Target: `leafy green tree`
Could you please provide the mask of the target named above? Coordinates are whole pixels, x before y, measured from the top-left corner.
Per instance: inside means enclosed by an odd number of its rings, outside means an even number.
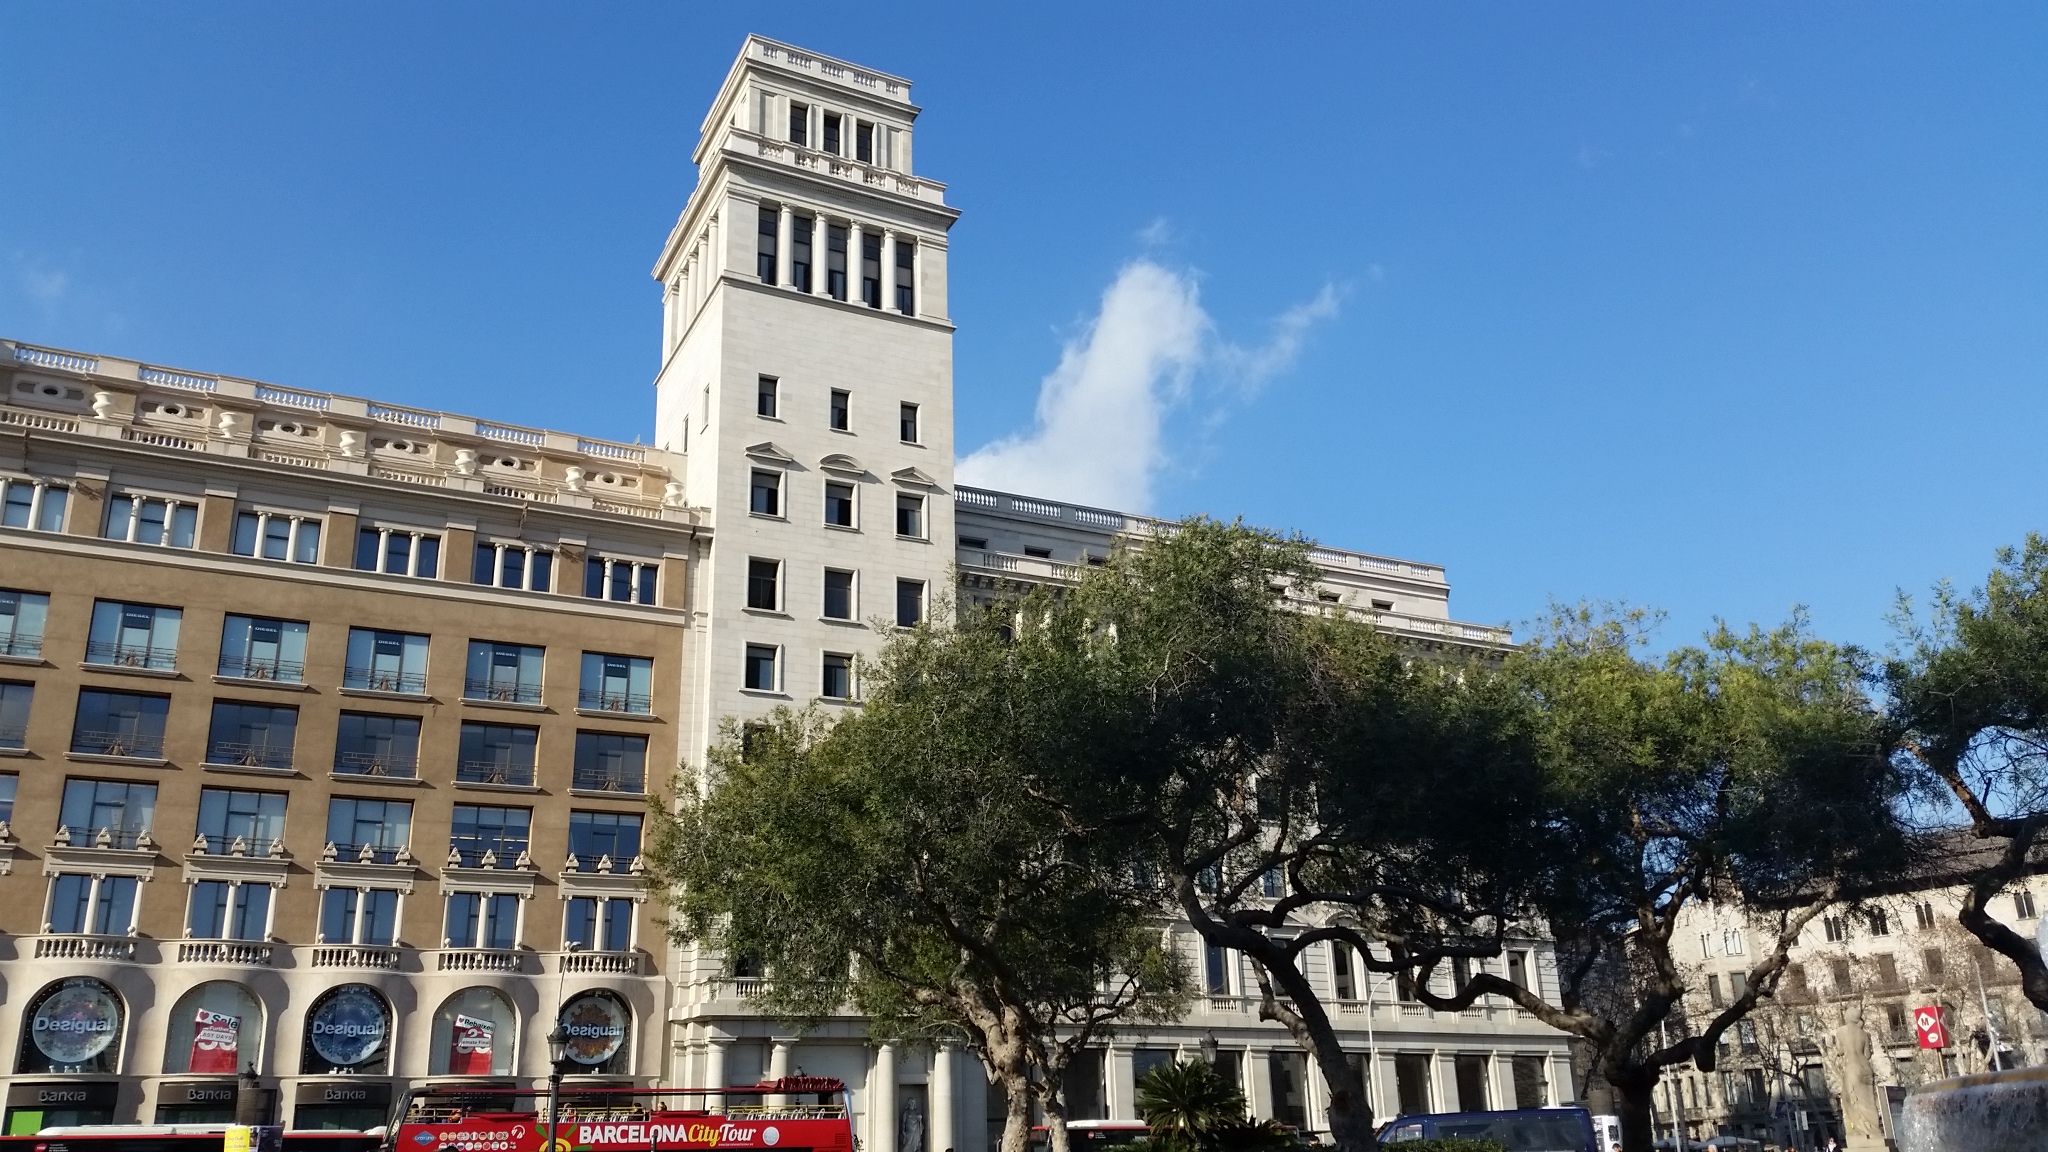
[[[1915,620],[1910,602],[1902,602],[1898,618],[1908,640],[1907,650],[1884,668],[1899,744],[1929,807],[1949,811],[1959,806],[1972,834],[1996,850],[1987,864],[1962,877],[1967,888],[1958,920],[1980,942],[2010,959],[2019,969],[2024,993],[2036,1007],[2048,1012],[2048,968],[2037,944],[1992,918],[1988,908],[1993,898],[2034,868],[2048,823],[2048,540],[2031,533],[2020,549],[2002,549],[1984,587],[1965,596],[1946,584],[1936,588],[1929,619]]]
[[[1162,940],[1148,892],[1134,886],[1128,845],[1114,829],[1088,824],[1062,794],[1092,770],[1091,750],[1115,744],[1115,711],[1091,689],[1087,637],[1011,636],[999,620],[983,618],[949,630],[922,629],[893,641],[868,676],[864,709],[829,724],[818,712],[777,712],[766,725],[729,732],[710,758],[703,791],[658,806],[649,864],[675,910],[673,931],[728,956],[756,958],[768,973],[760,1006],[787,1019],[811,1020],[851,1004],[884,1036],[957,1036],[987,1064],[1007,1097],[1003,1152],[1024,1152],[1034,1100],[1047,1115],[1055,1152],[1066,1149],[1059,1075],[1076,1051],[1126,1022],[1168,1019],[1178,1013],[1187,977]]]

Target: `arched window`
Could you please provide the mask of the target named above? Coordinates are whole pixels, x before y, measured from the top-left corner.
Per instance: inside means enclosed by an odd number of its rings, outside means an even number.
[[[512,1005],[503,994],[488,988],[469,988],[453,995],[444,1001],[434,1017],[430,1069],[431,1075],[513,1075],[515,1068],[518,1017]]]
[[[47,985],[31,1001],[23,1019],[23,1034],[18,1050],[17,1071],[32,1073],[111,1073],[118,1070],[125,1019],[123,1003],[113,988],[98,980],[76,976]]]
[[[383,995],[365,984],[345,984],[331,989],[316,1000],[306,1019],[301,1068],[302,1073],[321,1074],[344,1073],[385,1074],[389,1063],[391,1011]]]
[[[629,1073],[631,1069],[631,1011],[621,998],[605,990],[590,990],[573,996],[561,1009],[560,1020],[569,1037],[564,1058],[569,1072],[596,1075]]]
[[[233,982],[217,981],[199,984],[181,995],[172,1010],[163,1070],[167,1073],[234,1074],[251,1065],[260,1067],[263,1030],[263,1008],[249,988]]]

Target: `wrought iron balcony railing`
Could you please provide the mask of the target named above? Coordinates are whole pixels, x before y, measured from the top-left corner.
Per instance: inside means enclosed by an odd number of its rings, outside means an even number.
[[[89,642],[86,646],[86,663],[111,667],[134,668],[163,671],[174,671],[176,666],[176,649],[131,644],[114,641]]]
[[[413,674],[367,667],[349,667],[344,670],[343,687],[351,689],[413,695],[426,695],[426,679],[424,674]]]
[[[644,794],[645,772],[641,769],[614,769],[580,766],[575,769],[572,779],[572,787],[581,790],[613,792],[625,794]]]
[[[417,758],[367,752],[337,751],[332,769],[336,774],[366,776],[397,779],[416,779],[418,774]]]
[[[222,655],[217,675],[229,678],[276,681],[295,684],[303,682],[304,672],[303,663],[278,659],[262,660]]]
[[[456,780],[463,783],[527,787],[533,786],[535,781],[535,769],[532,763],[519,764],[496,761],[464,761],[457,765]]]
[[[230,741],[214,741],[209,744],[206,760],[208,764],[273,769],[289,769],[293,762],[293,748],[289,745],[258,744]]]
[[[163,734],[131,731],[75,731],[70,751],[82,754],[155,759],[163,757]]]
[[[651,695],[613,692],[593,689],[579,690],[578,707],[582,709],[630,714],[646,714],[651,712]]]
[[[464,699],[505,703],[536,704],[541,703],[541,686],[537,683],[530,684],[513,682],[470,679],[465,681]]]

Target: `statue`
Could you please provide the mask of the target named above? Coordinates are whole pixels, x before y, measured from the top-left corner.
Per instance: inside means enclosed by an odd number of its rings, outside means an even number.
[[[919,1097],[912,1096],[905,1101],[900,1118],[898,1152],[924,1152],[925,1121]]]
[[[1883,1152],[1889,1147],[1881,1129],[1878,1108],[1878,1088],[1872,1061],[1873,1046],[1863,1023],[1863,1007],[1852,1002],[1844,1009],[1842,1022],[1831,1030],[1829,1047],[1840,1087],[1840,1106],[1846,1138],[1845,1152]]]

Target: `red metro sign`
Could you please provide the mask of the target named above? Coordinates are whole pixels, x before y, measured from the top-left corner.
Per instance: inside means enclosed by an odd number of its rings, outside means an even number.
[[[1919,1048],[1927,1049],[1944,1049],[1949,1046],[1949,1038],[1945,1025],[1943,1011],[1940,1007],[1929,1006],[1916,1008],[1913,1015],[1914,1028]]]

